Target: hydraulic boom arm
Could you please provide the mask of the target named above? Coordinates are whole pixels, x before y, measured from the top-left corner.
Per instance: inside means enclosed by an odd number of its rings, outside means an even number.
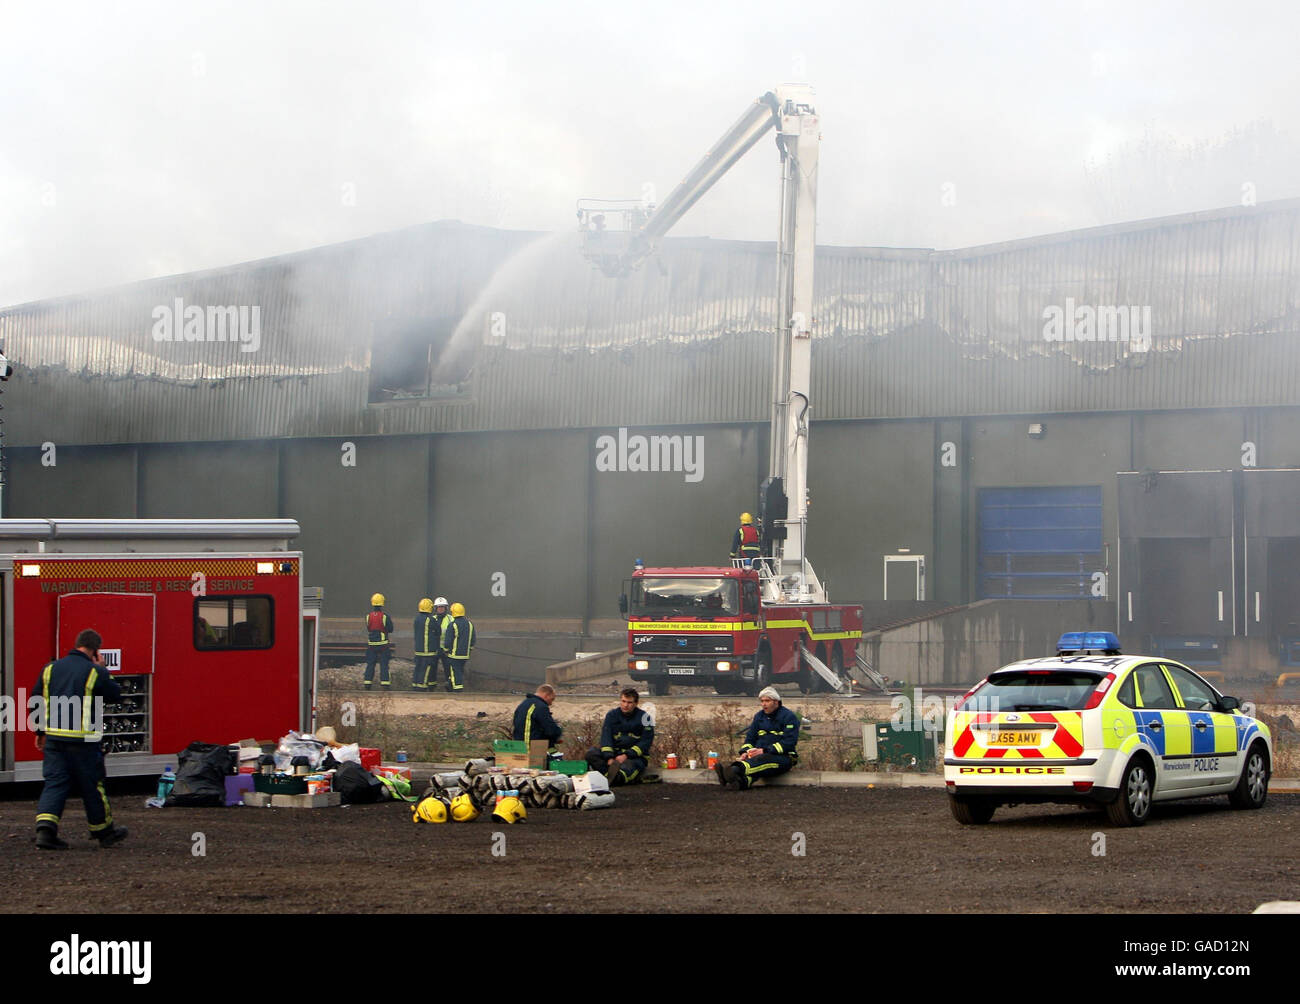
[[[653,253],[660,238],[768,131],[775,128],[782,166],[780,230],[778,240],[777,322],[774,345],[769,473],[782,481],[789,504],[781,528],[765,527],[774,543],[769,575],[763,582],[772,599],[826,602],[825,592],[806,558],[808,431],[810,416],[810,375],[817,178],[820,132],[810,86],[783,85],[757,99],[658,207],[627,208],[629,204],[580,201],[578,213],[586,255],[609,276],[627,275]],[[624,232],[609,230],[609,218],[617,213],[633,222]]]

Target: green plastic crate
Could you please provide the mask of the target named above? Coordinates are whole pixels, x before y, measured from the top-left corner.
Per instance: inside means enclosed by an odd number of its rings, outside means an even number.
[[[304,794],[308,791],[306,777],[279,774],[273,775],[253,774],[254,791],[269,794]]]

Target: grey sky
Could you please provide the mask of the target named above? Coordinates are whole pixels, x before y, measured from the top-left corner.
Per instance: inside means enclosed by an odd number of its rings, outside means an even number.
[[[638,197],[649,183],[661,199],[753,98],[784,80],[804,78],[816,87],[823,128],[818,237],[826,244],[954,247],[1171,213],[1300,196],[1300,64],[1293,52],[1300,12],[1284,3],[800,3],[441,3],[19,4],[0,0],[0,305],[269,256],[443,218],[518,229],[568,229],[577,197]],[[767,139],[680,223],[674,234],[769,240],[775,236],[778,158]]]

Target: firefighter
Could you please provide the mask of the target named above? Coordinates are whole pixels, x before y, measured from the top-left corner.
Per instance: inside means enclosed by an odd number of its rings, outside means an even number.
[[[741,790],[749,788],[761,777],[773,777],[789,771],[799,759],[796,748],[800,726],[798,717],[783,705],[777,691],[771,687],[765,687],[759,694],[761,709],[755,716],[746,734],[746,739],[741,748],[739,759],[725,766],[720,762],[714,768],[721,784],[730,789]]]
[[[448,691],[452,689],[450,678],[451,665],[446,653],[441,649],[441,642],[450,619],[449,602],[444,596],[439,596],[433,601],[434,607],[434,615],[436,622],[436,640],[433,646],[434,650],[433,663],[431,669],[431,678],[427,681],[430,689],[436,689],[438,680],[440,676],[446,681],[445,686]],[[442,672],[438,671],[440,663],[442,667]]]
[[[426,691],[429,686],[429,677],[433,675],[435,685],[441,635],[440,628],[441,620],[434,615],[434,601],[426,597],[419,601],[413,629],[414,666],[413,675],[413,688]]]
[[[590,770],[604,773],[612,785],[630,784],[641,779],[647,766],[647,759],[654,737],[653,720],[648,713],[639,709],[639,695],[636,689],[629,687],[621,690],[619,706],[608,712],[603,721],[599,748],[593,747],[587,751],[586,758]]]
[[[117,701],[121,695],[120,687],[98,660],[102,639],[92,628],[79,632],[73,649],[63,658],[45,665],[32,692],[41,694],[45,718],[36,736],[37,747],[43,754],[44,787],[39,800],[36,821],[36,845],[43,850],[66,850],[69,845],[58,836],[58,826],[68,795],[74,791],[82,796],[91,835],[103,848],[118,843],[128,835],[128,830],[113,823],[110,805],[102,782],[105,778],[104,759],[99,737],[100,720],[97,713],[105,701]]]
[[[513,739],[517,741],[529,742],[535,739],[546,739],[552,748],[559,744],[562,734],[562,730],[552,717],[550,709],[556,698],[556,692],[551,685],[543,683],[536,690],[534,694],[524,699],[515,710],[513,721]]]
[[[365,626],[367,634],[367,645],[366,668],[364,676],[364,689],[369,690],[372,686],[376,661],[380,667],[380,683],[382,687],[390,687],[389,669],[390,647],[390,636],[393,630],[393,622],[383,609],[385,598],[383,594],[376,593],[371,596],[372,609],[365,619]]]
[[[465,688],[468,663],[475,640],[474,626],[466,616],[463,604],[456,602],[451,605],[443,636],[442,649],[447,661],[448,689],[454,692]]]
[[[750,567],[753,559],[759,556],[761,548],[758,531],[753,522],[753,516],[747,512],[742,512],[739,518],[740,524],[734,532],[730,555],[733,560],[739,558],[743,559],[745,567]]]

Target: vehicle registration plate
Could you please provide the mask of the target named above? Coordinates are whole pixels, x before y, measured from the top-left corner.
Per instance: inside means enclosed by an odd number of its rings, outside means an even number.
[[[678,675],[680,676],[695,675],[695,667],[668,667],[667,671],[669,675]]]
[[[988,734],[988,746],[1037,746],[1040,734],[1038,731],[998,731]]]

